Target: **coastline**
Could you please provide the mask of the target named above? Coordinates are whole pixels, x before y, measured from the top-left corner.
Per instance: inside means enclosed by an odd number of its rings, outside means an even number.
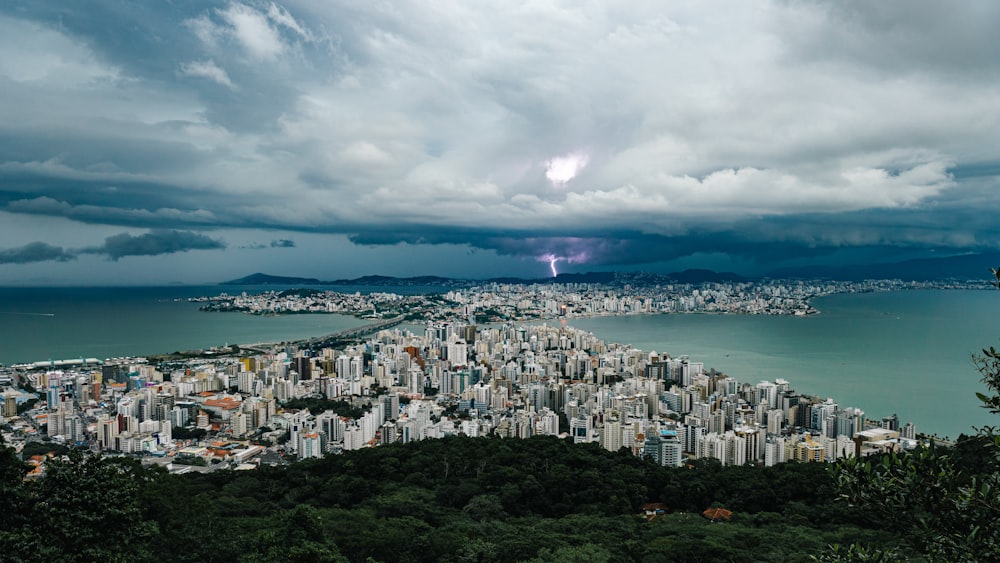
[[[565,319],[554,317],[515,321],[522,324],[568,322],[609,341],[626,342],[638,348],[691,356],[714,368],[747,381],[784,377],[797,382],[801,388],[856,404],[872,412],[897,412],[924,421],[919,427],[950,436],[988,422],[973,398],[980,385],[968,362],[968,355],[995,341],[996,297],[984,291],[907,291],[819,296],[815,302],[823,313],[804,317],[812,322],[790,321],[786,316],[709,313],[609,315],[605,312]],[[234,343],[295,342],[366,323],[358,318],[333,315],[298,315],[267,317],[232,315],[203,315],[197,308],[171,299],[196,294],[200,288],[187,288],[166,302],[158,301],[165,293],[131,290],[127,306],[121,306],[117,290],[88,290],[82,303],[72,291],[45,292],[60,297],[44,301],[60,307],[57,317],[27,317],[6,325],[4,364],[78,358],[108,358],[212,348]],[[37,303],[25,298],[16,303],[24,310],[40,310]],[[422,326],[408,323],[403,327],[422,335]],[[94,323],[100,318],[115,318],[114,323]],[[950,418],[968,422],[949,423]]]
[[[620,292],[617,288],[594,283],[584,291],[595,293],[599,298],[581,300],[577,286],[563,291],[546,287],[546,292],[539,292],[536,286],[511,286],[504,300],[497,301],[495,290],[476,287],[440,294],[413,294],[401,296],[391,292],[374,292],[363,296],[333,291],[291,289],[278,292],[268,289],[256,294],[202,296],[187,299],[191,302],[208,303],[199,307],[202,312],[238,312],[255,316],[328,314],[348,314],[360,319],[372,320],[403,314],[409,321],[424,322],[466,320],[472,315],[477,322],[531,322],[549,320],[644,314],[749,315],[810,317],[823,313],[812,304],[815,299],[838,294],[925,290],[970,290],[989,289],[990,285],[979,281],[905,282],[898,280],[870,280],[863,282],[837,282],[796,295],[792,298],[782,298],[775,304],[758,304],[759,296],[721,303],[704,301],[693,306],[682,300],[700,297],[706,286],[714,290],[727,284],[685,285],[683,291],[670,290],[668,300],[648,287]],[[642,299],[641,309],[590,310],[599,302],[610,297],[630,304]],[[761,287],[769,289],[775,285],[783,291],[788,286],[823,282],[811,281],[774,280]],[[646,294],[657,295],[660,300],[654,307]],[[740,289],[757,287],[747,282],[736,285]],[[550,313],[551,303],[562,313]],[[535,300],[535,305],[523,306],[526,300]],[[544,297],[545,305],[538,305],[539,295]]]

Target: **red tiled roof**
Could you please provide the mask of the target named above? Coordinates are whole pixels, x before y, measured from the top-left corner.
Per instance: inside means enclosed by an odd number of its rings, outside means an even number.
[[[724,520],[729,520],[733,513],[727,509],[721,508],[710,508],[703,511],[702,515],[709,519],[713,521]]]
[[[204,405],[208,407],[215,407],[230,410],[236,409],[240,407],[242,403],[234,399],[227,397],[222,399],[210,399],[205,401]]]

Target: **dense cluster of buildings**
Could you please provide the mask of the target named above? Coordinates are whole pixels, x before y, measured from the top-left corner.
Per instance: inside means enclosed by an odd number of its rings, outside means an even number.
[[[392,292],[350,293],[298,289],[300,290],[268,291],[256,294],[241,293],[236,295],[230,295],[225,292],[217,296],[194,298],[190,301],[205,303],[200,310],[215,312],[239,311],[257,315],[317,313],[340,313],[379,317],[390,311],[398,312],[410,306],[424,303],[423,296],[403,296]]]
[[[958,282],[904,282],[897,280],[870,280],[861,282],[766,280],[751,282],[709,282],[696,284],[660,283],[632,285],[627,284],[555,283],[541,284],[491,283],[426,295],[399,295],[391,292],[361,293],[343,293],[327,290],[295,290],[233,295],[223,293],[217,296],[196,298],[206,311],[240,311],[253,314],[341,313],[374,318],[385,318],[403,315],[410,319],[430,321],[467,320],[480,323],[613,315],[677,313],[711,313],[785,315],[805,315],[817,312],[809,303],[814,297],[836,293],[888,291],[919,288],[969,286]]]
[[[341,348],[304,349],[276,346],[266,353],[152,365],[140,357],[54,368],[31,366],[2,373],[4,438],[17,447],[46,438],[99,451],[131,453],[182,471],[196,466],[253,468],[255,463],[277,463],[367,447],[456,435],[525,438],[539,434],[559,436],[577,443],[594,442],[613,452],[623,448],[666,465],[680,465],[689,458],[715,458],[725,465],[757,464],[772,465],[788,460],[821,461],[915,446],[915,429],[891,416],[872,422],[860,410],[796,392],[786,380],[743,382],[687,358],[606,343],[589,333],[564,326],[506,324],[482,328],[462,322],[428,323],[422,335],[396,329],[381,331],[359,344]],[[318,408],[289,408],[304,402]]]

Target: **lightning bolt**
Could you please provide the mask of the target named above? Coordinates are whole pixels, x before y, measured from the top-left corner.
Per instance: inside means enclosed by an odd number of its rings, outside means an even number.
[[[558,273],[556,267],[556,263],[558,259],[558,258],[554,257],[550,259],[549,263],[552,274],[553,277],[557,277]]]

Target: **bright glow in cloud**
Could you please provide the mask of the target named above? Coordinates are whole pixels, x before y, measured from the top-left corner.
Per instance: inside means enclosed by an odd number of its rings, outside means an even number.
[[[584,154],[574,153],[559,157],[553,158],[545,162],[546,168],[546,176],[554,187],[559,187],[564,186],[575,177],[585,168],[590,158]]]
[[[556,263],[562,258],[551,254],[545,254],[540,256],[536,257],[536,260],[540,262],[548,262],[552,276],[553,278],[558,277],[558,272],[556,267]]]
[[[528,239],[539,244],[549,244],[560,249],[560,254],[549,252],[536,256],[535,259],[540,262],[547,262],[553,277],[558,277],[558,271],[556,267],[557,262],[562,261],[572,264],[582,264],[588,262],[591,257],[591,251],[584,247],[588,244],[600,245],[597,243],[579,238],[568,237],[564,238],[544,239],[539,240],[533,239]]]
[[[68,231],[93,224],[93,242],[129,227],[175,230],[250,229],[244,240],[269,241],[305,232],[378,242],[389,257],[401,241],[434,253],[450,247],[492,251],[524,268],[647,263],[708,253],[784,259],[800,250],[860,247],[952,249],[969,252],[1000,242],[1000,159],[990,148],[1000,143],[1000,68],[995,31],[1000,22],[1000,3],[911,7],[901,0],[839,4],[765,0],[766,9],[735,0],[701,4],[638,0],[613,9],[599,3],[500,2],[360,3],[343,0],[226,0],[216,3],[93,3],[83,12],[68,0],[0,3],[0,213],[33,219],[62,218]],[[62,248],[81,236],[24,235],[6,219],[0,222],[0,240],[13,249],[35,241]],[[50,247],[25,248],[20,256],[54,255]],[[48,265],[83,268],[93,256]],[[304,246],[281,251],[282,259],[307,252]],[[231,259],[239,245],[212,254]],[[199,254],[172,253],[179,261]]]

